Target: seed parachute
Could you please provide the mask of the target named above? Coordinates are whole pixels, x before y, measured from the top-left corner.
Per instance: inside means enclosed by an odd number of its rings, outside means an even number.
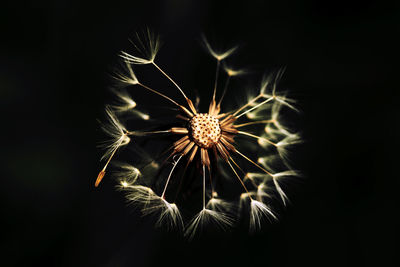
[[[226,110],[222,104],[232,79],[244,75],[246,71],[233,69],[226,64],[225,60],[237,51],[237,46],[221,51],[214,49],[203,36],[204,47],[216,62],[215,77],[207,111],[200,112],[198,108],[199,98],[194,102],[186,95],[184,91],[155,61],[160,45],[159,37],[148,30],[141,34],[137,33],[134,43],[135,54],[121,51],[122,67],[115,71],[113,76],[120,86],[113,90],[117,99],[116,103],[106,107],[106,121],[100,124],[109,138],[101,146],[105,150],[102,160],[106,161],[95,182],[97,188],[105,175],[110,162],[113,166],[112,176],[117,177],[119,189],[126,192],[127,199],[145,214],[155,214],[158,219],[156,225],[180,229],[190,238],[207,225],[212,224],[224,229],[234,226],[239,221],[247,222],[251,231],[259,229],[265,219],[276,220],[278,216],[274,208],[278,199],[285,206],[289,200],[284,191],[287,178],[301,175],[290,167],[290,146],[301,141],[300,134],[286,127],[285,116],[290,111],[298,111],[293,100],[278,92],[277,85],[283,74],[282,70],[264,77],[256,95],[249,97],[247,102],[233,110]],[[152,95],[157,106],[168,103],[174,111],[172,126],[152,119],[152,115],[139,110],[140,103],[133,100],[129,90],[143,90]],[[134,159],[124,163],[112,161],[121,147],[134,145],[138,151],[143,140],[149,143],[159,140],[167,140],[167,144],[157,156],[143,152],[137,154]],[[149,65],[169,82],[181,97],[172,97],[142,81],[136,70],[141,65]],[[148,121],[149,129],[127,129],[125,122],[131,120]],[[218,81],[224,79],[223,89],[219,90]],[[186,211],[184,216],[180,214],[182,210]],[[192,211],[192,217],[185,216]]]

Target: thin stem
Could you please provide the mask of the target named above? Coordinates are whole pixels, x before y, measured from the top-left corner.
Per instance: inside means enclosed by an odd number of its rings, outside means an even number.
[[[233,167],[231,163],[230,164],[229,160],[225,161],[227,162],[233,171],[243,187],[244,188],[246,192],[249,196],[251,198],[250,194],[247,188],[240,177],[239,176],[236,171]]]
[[[259,124],[268,123],[272,123],[276,121],[272,119],[270,120],[266,120],[254,121],[241,124],[235,125],[234,124],[235,128],[238,128],[250,125]]]
[[[224,98],[225,94],[226,94],[230,79],[231,76],[229,74],[228,76],[225,84],[223,93],[219,101],[217,106],[220,106]]]
[[[255,97],[240,108],[237,110],[236,111],[233,115],[234,116],[242,110],[248,106],[252,104],[256,101],[261,97],[264,95],[261,94]]]
[[[173,166],[170,172],[165,185],[161,198],[164,199],[167,188],[168,185],[173,172],[178,163],[182,157],[184,155],[180,155],[180,156],[176,162],[174,162]]]
[[[177,199],[182,187],[184,178],[188,167],[190,163],[190,161],[187,161],[186,165],[185,163],[185,168],[183,170],[177,190],[176,190],[174,202],[176,202]]]
[[[273,142],[268,139],[258,136],[254,135],[253,134],[242,131],[238,131],[238,133],[244,135],[258,139],[265,141],[277,147],[277,144]]]
[[[105,171],[107,167],[115,153],[117,151],[121,144],[124,139],[124,138],[126,135],[125,133],[122,137],[121,135],[120,141],[119,139],[118,145],[116,145],[113,151],[108,159],[106,163],[106,165],[104,165],[103,171]]]
[[[152,64],[167,78],[175,85],[177,89],[181,92],[185,99],[188,99],[184,92],[183,91],[173,79],[168,75],[153,61]]]
[[[154,93],[159,95],[168,100],[179,107],[181,106],[175,101],[169,97],[149,87],[141,83],[139,83],[137,84],[148,90]]]
[[[237,116],[236,117],[238,118],[253,110],[258,108],[259,107],[272,100],[273,99],[275,98],[272,97],[270,98],[269,98],[265,100],[257,105],[246,111]]]
[[[221,60],[217,60],[216,73],[215,78],[214,89],[213,96],[213,100],[215,100],[216,96],[216,92],[218,80],[219,73],[220,61]]]
[[[215,190],[214,192],[214,186],[212,180],[211,172],[209,168],[209,177],[211,189],[211,195],[213,198],[214,195]]]
[[[234,161],[232,157],[230,157],[230,159],[234,164],[243,174],[244,175],[246,176],[246,174],[240,166]],[[252,183],[254,187],[258,188],[257,187],[257,184],[252,180],[254,179],[249,179]]]
[[[116,146],[112,152],[105,165],[102,170],[99,174],[95,182],[95,187],[97,187],[102,180],[105,174],[105,171],[111,160],[120,146],[126,135],[125,133],[120,139]]]
[[[163,130],[161,131],[155,131],[143,132],[133,131],[129,131],[125,134],[127,135],[140,136],[145,136],[151,134],[169,133],[171,133],[171,130]]]
[[[260,169],[272,177],[273,177],[273,174],[269,172],[264,168],[260,166],[260,165],[256,163],[252,160],[237,150],[235,152],[247,160]]]
[[[205,166],[203,163],[203,208],[204,210],[206,206],[205,201],[205,178],[206,180],[205,175]]]

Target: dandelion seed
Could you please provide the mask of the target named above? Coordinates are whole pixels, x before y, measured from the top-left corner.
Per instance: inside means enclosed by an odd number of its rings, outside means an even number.
[[[260,94],[266,96],[266,97],[270,97],[273,95],[268,95],[266,91],[267,89],[271,84],[273,79],[273,75],[269,74],[270,75],[264,75],[262,80],[260,90]]]
[[[132,99],[126,91],[127,90],[113,90],[115,95],[116,95],[117,99],[116,103],[113,105],[111,105],[111,107],[114,111],[119,112],[124,112],[129,111],[133,109],[137,106],[136,102]]]
[[[102,125],[102,129],[112,138],[101,146],[107,150],[102,156],[102,160],[108,157],[108,159],[105,165],[98,175],[95,184],[96,188],[102,180],[105,174],[108,165],[119,147],[126,145],[130,142],[130,138],[126,134],[127,132],[125,128],[114,115],[110,108],[106,108],[106,112],[108,116],[108,123]]]
[[[224,63],[223,68],[228,76],[230,77],[244,75],[242,74],[246,74],[246,71],[242,69],[236,69],[236,70],[232,68],[225,64]]]
[[[282,160],[286,165],[286,166],[290,167],[289,158],[289,154],[288,147],[293,145],[302,143],[302,142],[297,134],[293,134],[291,135],[286,137],[282,140],[280,141],[276,144],[277,150]]]
[[[138,110],[130,110],[130,111],[134,117],[136,117],[146,121],[150,119],[150,115],[149,115]]]
[[[277,173],[276,172],[273,176],[278,179],[280,179],[282,177],[295,176],[300,177],[301,175],[299,171],[291,170],[286,170],[288,171],[284,171]]]
[[[183,224],[181,215],[177,206],[175,203],[170,203],[165,200],[165,199],[161,199],[164,205],[162,207],[163,211],[161,213],[157,222],[157,226],[162,226],[166,223],[169,229],[177,228],[175,227],[183,228]],[[158,206],[157,209],[159,208]]]
[[[152,32],[148,28],[143,34],[136,33],[135,39],[132,43],[137,51],[142,56],[137,56],[131,55],[126,52],[122,51],[120,55],[124,60],[130,63],[142,65],[149,64],[153,63],[156,56],[160,48],[160,42],[159,37]]]
[[[116,166],[117,170],[114,174],[114,178],[115,177],[123,183],[129,185],[134,184],[140,175],[141,175],[140,170],[135,167],[134,166],[124,162],[114,162],[113,165]]]
[[[271,128],[271,126],[270,125],[266,125],[270,128],[267,128],[266,133],[277,135],[281,135],[292,136],[293,134],[286,129],[280,122],[280,113],[283,106],[283,105],[281,102],[277,101],[273,104],[272,109],[272,118],[273,122],[272,124],[277,128],[275,129]]]
[[[124,61],[123,70],[124,71],[118,70],[116,70],[113,76],[118,81],[122,83],[124,83],[128,85],[135,85],[139,83],[139,82],[137,78],[133,71],[130,63],[128,62],[130,61]],[[126,72],[127,72],[127,74],[123,73]]]
[[[269,187],[264,183],[261,183],[257,188],[256,194],[256,198],[260,201],[262,202],[264,198],[271,198],[271,194],[267,191],[269,191]]]
[[[297,112],[299,112],[299,110],[290,103],[294,103],[295,101],[291,99],[287,98],[284,96],[275,96],[276,101],[277,101],[283,104],[284,105],[285,105],[291,109]]]
[[[267,176],[263,173],[254,173],[248,172],[247,174],[246,172],[245,179],[250,179],[256,182],[256,183],[260,183],[264,182]],[[258,162],[260,163],[259,159]]]
[[[224,51],[217,51],[211,47],[211,46],[204,35],[203,36],[203,42],[207,50],[213,57],[219,61],[221,61],[225,59],[231,55],[232,53],[236,51],[238,47],[236,46],[231,48]]]
[[[262,135],[262,136],[259,137],[257,141],[259,145],[265,148],[265,147],[273,145],[270,143],[272,142],[267,141],[268,139]]]
[[[214,211],[209,209],[203,209],[198,214],[192,221],[189,225],[185,231],[185,235],[190,239],[192,239],[196,233],[201,231],[204,226],[210,223],[213,223],[220,227],[221,229],[226,230],[226,228],[231,226],[233,224],[233,220],[230,217],[223,213]]]
[[[127,192],[126,196],[129,201],[135,204],[139,203],[144,207],[154,202],[158,202],[160,199],[160,197],[156,195],[152,189],[146,186],[140,185],[128,185],[127,188],[126,192]]]
[[[122,182],[121,180],[121,185],[123,188],[127,188],[129,185],[129,183],[127,181],[123,180]]]
[[[231,111],[226,111],[222,102],[228,91],[230,79],[245,74],[245,71],[231,68],[223,61],[237,50],[237,46],[221,51],[213,48],[203,36],[203,42],[206,49],[216,61],[215,78],[208,110],[201,112],[197,109],[199,98],[194,104],[178,84],[165,70],[154,62],[160,47],[159,38],[148,30],[132,41],[135,53],[121,52],[120,56],[123,60],[122,69],[115,71],[114,77],[122,86],[116,92],[117,102],[106,108],[107,122],[101,126],[110,139],[102,145],[105,150],[102,159],[108,159],[105,165],[98,175],[95,186],[106,176],[106,168],[120,147],[133,142],[136,147],[141,145],[138,139],[145,140],[149,143],[161,136],[166,140],[171,140],[166,146],[166,151],[159,156],[159,160],[148,159],[147,153],[137,153],[144,158],[137,161],[140,167],[125,163],[115,164],[114,176],[119,182],[118,188],[126,193],[127,200],[142,211],[144,215],[158,215],[156,225],[182,229],[188,238],[192,238],[208,224],[214,224],[225,230],[235,224],[234,214],[248,212],[247,222],[252,232],[260,228],[265,218],[278,219],[268,204],[279,197],[286,206],[288,198],[282,187],[283,178],[289,176],[297,176],[298,172],[289,169],[274,173],[274,160],[279,160],[288,166],[288,153],[290,146],[301,142],[299,133],[293,133],[284,127],[284,117],[281,111],[282,107],[298,112],[295,102],[277,89],[277,85],[283,74],[283,70],[271,75],[265,75],[262,80],[258,95],[249,97],[246,103]],[[155,98],[154,103],[158,106],[158,100],[166,102],[178,110],[174,117],[179,120],[168,127],[154,123],[154,130],[132,129],[128,131],[116,116],[123,112],[153,123],[150,119],[151,115],[138,110],[139,104],[132,99],[128,90],[134,87],[151,92]],[[132,69],[132,65],[151,65],[165,78],[169,81],[180,94],[179,98],[175,99],[159,91],[150,84],[143,84]],[[202,183],[202,197],[197,200],[202,204],[202,209],[193,211],[194,217],[190,220],[183,218],[178,207],[187,206],[187,199],[196,198],[192,186]],[[224,191],[228,188],[220,184],[231,182],[243,192],[235,199],[224,197],[232,193]],[[221,65],[225,73],[222,93],[219,87],[218,80]],[[221,181],[217,172],[221,170],[231,179]],[[252,146],[250,155],[237,149],[249,150],[245,145],[250,141]],[[151,155],[156,145],[149,145]],[[185,172],[189,168],[194,168],[196,172]],[[188,177],[190,173],[194,173],[194,177]],[[146,157],[147,163],[142,164]]]
[[[251,200],[250,206],[250,231],[254,231],[258,230],[261,226],[263,218],[268,217],[266,218],[271,217],[276,220],[277,220],[277,218],[272,212],[270,208],[265,204],[259,201],[255,200]]]
[[[228,212],[232,211],[234,208],[234,204],[231,203],[227,201],[216,197],[212,197],[208,202],[206,206],[207,209],[223,212],[227,213]]]
[[[288,171],[283,171],[272,175],[274,184],[278,193],[280,196],[285,206],[287,204],[288,198],[284,191],[282,189],[279,183],[279,181],[283,179],[285,177],[299,177],[301,176],[299,172],[298,171],[290,170],[286,170]]]

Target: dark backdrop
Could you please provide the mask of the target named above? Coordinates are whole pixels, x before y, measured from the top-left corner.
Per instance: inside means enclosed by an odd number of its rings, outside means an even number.
[[[397,148],[399,134],[397,37],[399,33],[399,7],[391,3],[380,1],[309,1],[285,1],[132,1],[30,1],[23,3],[2,3],[0,21],[1,36],[0,57],[1,165],[1,266],[227,266],[363,266],[369,264],[388,266],[392,264],[397,250],[394,235],[396,223],[398,182],[396,178]],[[211,79],[214,69],[204,68],[199,59],[203,55],[198,44],[200,34],[204,32],[221,43],[232,44],[240,42],[242,59],[255,68],[270,70],[282,66],[287,67],[283,83],[299,101],[300,108],[303,112],[299,120],[306,142],[299,150],[294,160],[306,175],[305,182],[291,189],[291,204],[281,216],[281,221],[265,227],[261,233],[250,236],[244,231],[202,237],[189,243],[179,237],[154,230],[150,219],[141,217],[126,206],[122,194],[115,191],[112,180],[106,180],[98,190],[92,186],[101,165],[99,161],[100,153],[96,148],[99,134],[96,119],[102,117],[104,104],[108,102],[108,73],[120,49],[127,47],[127,40],[139,28],[149,26],[162,34],[164,43],[160,63],[182,84],[195,84],[204,78]]]

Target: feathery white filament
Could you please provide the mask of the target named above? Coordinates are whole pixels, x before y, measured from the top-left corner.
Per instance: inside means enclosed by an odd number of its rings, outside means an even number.
[[[103,123],[101,126],[104,132],[112,138],[99,146],[104,147],[106,150],[101,159],[102,160],[108,157],[112,154],[121,146],[126,145],[130,142],[130,138],[126,134],[126,129],[119,121],[112,110],[107,106],[106,111],[108,123]]]
[[[252,199],[250,201],[250,228],[252,231],[257,230],[261,227],[261,223],[263,218],[266,217],[271,217],[275,219],[277,219],[277,218],[272,212],[270,208],[265,204],[259,201]]]
[[[138,178],[141,174],[139,170],[135,167],[134,166],[124,162],[113,162],[112,165],[114,165],[118,170],[118,171],[114,173],[114,176],[121,181],[121,183],[125,188],[127,185],[131,185],[135,183]]]
[[[203,42],[206,47],[208,52],[216,59],[219,61],[221,61],[223,60],[232,54],[238,47],[236,46],[229,49],[223,52],[220,52],[213,49],[203,34]]]
[[[120,55],[122,58],[130,63],[142,65],[147,64],[153,63],[156,56],[160,48],[160,42],[159,37],[152,32],[148,28],[140,37],[138,32],[136,35],[136,40],[131,42],[139,53],[143,55],[143,57],[139,56],[135,56],[122,51]],[[143,42],[141,37],[146,41]]]
[[[131,85],[134,85],[139,83],[139,82],[135,74],[134,73],[130,64],[128,61],[124,61],[124,68],[127,73],[128,71],[128,74],[124,74],[122,71],[116,70],[114,73],[114,78],[118,81]]]
[[[232,226],[233,222],[232,218],[223,213],[215,211],[205,208],[203,208],[190,223],[186,229],[185,232],[185,236],[186,236],[190,239],[192,239],[198,231],[200,231],[205,224],[210,223],[214,223],[222,229],[225,230],[227,227]]]

